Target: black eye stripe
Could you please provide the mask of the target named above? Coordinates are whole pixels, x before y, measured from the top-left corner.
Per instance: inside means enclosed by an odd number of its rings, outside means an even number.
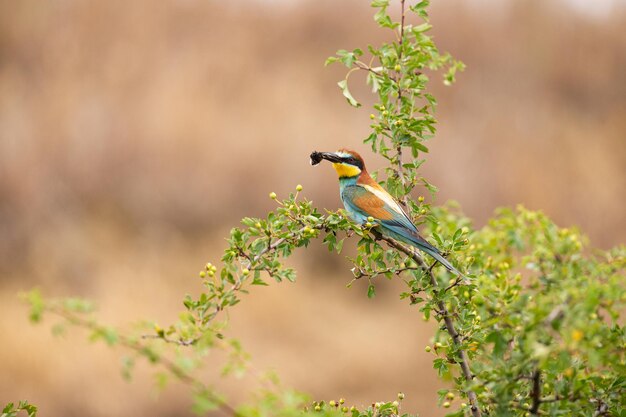
[[[342,162],[348,164],[353,165],[357,167],[362,170],[363,168],[363,164],[361,161],[354,157],[350,156],[351,157],[344,157],[342,158]]]

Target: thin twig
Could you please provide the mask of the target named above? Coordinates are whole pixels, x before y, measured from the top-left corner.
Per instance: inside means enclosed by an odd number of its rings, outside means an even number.
[[[531,393],[532,403],[531,407],[529,411],[532,414],[538,414],[540,406],[542,402],[541,395],[541,374],[538,368],[533,372],[532,379],[532,388]]]
[[[238,414],[235,409],[218,396],[212,393],[205,384],[191,375],[171,360],[161,355],[157,355],[155,361],[160,364],[176,377],[182,382],[191,386],[198,391],[204,393],[209,397],[211,401],[215,402],[225,415],[237,416]],[[99,332],[106,330],[104,326],[99,325],[93,321],[78,316],[58,307],[49,306],[47,309],[51,313],[61,317],[76,326]],[[147,356],[147,352],[148,346],[142,344],[124,335],[117,334],[117,343],[121,346],[125,347],[142,355]]]
[[[368,65],[360,61],[355,61],[354,64],[357,67],[362,70],[365,70],[374,74],[374,75],[381,76],[382,74],[370,66],[372,65]]]
[[[406,179],[404,175],[402,161],[402,144],[400,143],[396,146],[397,156],[396,154],[397,162],[397,173],[403,187],[402,203],[408,210],[408,197],[406,191]],[[401,21],[399,45],[398,58],[398,62],[400,63],[402,59],[402,53],[404,36],[405,16],[405,0],[401,0]],[[402,88],[401,86],[402,74],[400,73],[396,80],[398,91],[398,95],[396,107],[401,108],[402,104]]]

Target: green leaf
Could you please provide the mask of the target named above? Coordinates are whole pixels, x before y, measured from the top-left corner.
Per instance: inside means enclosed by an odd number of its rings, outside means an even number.
[[[413,141],[412,146],[422,152],[427,153],[429,152],[429,150],[426,146],[419,142],[414,142]]]
[[[497,357],[502,357],[506,349],[507,345],[507,340],[503,337],[501,333],[496,330],[488,335],[484,340],[488,343],[494,343],[493,354]]]
[[[360,107],[361,105],[351,94],[348,88],[348,84],[346,79],[341,81],[336,84],[341,88],[343,96],[346,98],[349,104],[355,107]]]
[[[219,403],[215,399],[213,394],[207,391],[202,391],[194,394],[193,400],[192,411],[199,415],[205,415],[210,412],[215,410],[219,408]]]
[[[418,34],[425,32],[431,29],[432,27],[432,25],[428,23],[425,23],[421,24],[412,28],[413,33]]]
[[[370,299],[375,297],[375,287],[373,284],[369,284],[367,294],[368,298],[370,298]]]
[[[373,0],[371,3],[371,7],[380,8],[385,8],[389,6],[389,0]]]

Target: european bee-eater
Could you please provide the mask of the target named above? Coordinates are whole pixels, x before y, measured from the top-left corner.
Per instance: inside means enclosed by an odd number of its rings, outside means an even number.
[[[317,165],[324,159],[331,162],[339,177],[341,199],[348,214],[356,223],[365,224],[370,219],[377,229],[384,235],[424,251],[442,264],[450,271],[461,276],[464,276],[446,260],[438,249],[430,244],[420,236],[417,228],[398,202],[368,174],[362,157],[356,152],[346,149],[342,149],[334,153],[313,151],[310,156],[312,165]]]

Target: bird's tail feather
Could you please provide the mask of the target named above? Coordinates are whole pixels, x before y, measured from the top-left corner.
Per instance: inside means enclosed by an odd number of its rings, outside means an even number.
[[[420,244],[416,244],[417,247],[428,254],[439,262],[447,269],[453,273],[462,277],[465,276],[455,268],[449,261],[444,258],[438,250],[429,244],[425,245],[422,243],[418,243]]]
[[[462,273],[455,268],[448,260],[444,258],[439,250],[435,247],[430,244],[418,234],[416,233],[409,235],[409,240],[412,245],[425,252],[442,264],[446,269],[455,274],[461,277],[465,277]]]
[[[444,258],[439,250],[424,239],[416,232],[409,231],[405,228],[398,228],[391,226],[387,226],[385,229],[386,233],[392,237],[409,245],[417,248],[425,252],[443,265],[448,270],[459,277],[466,278],[463,274],[454,267],[449,261]]]

